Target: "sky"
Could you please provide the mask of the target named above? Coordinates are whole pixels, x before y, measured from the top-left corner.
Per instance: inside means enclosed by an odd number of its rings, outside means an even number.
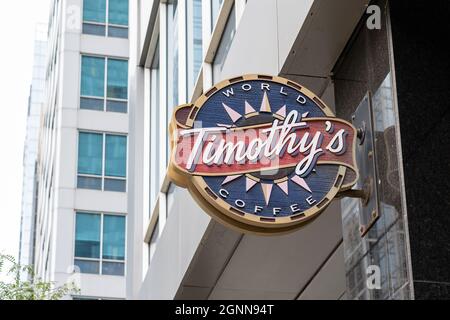
[[[16,0],[12,1],[3,1],[0,12],[0,40],[2,44],[0,51],[0,104],[2,108],[0,119],[0,163],[2,184],[0,182],[0,252],[18,257],[21,207],[23,146],[26,132],[26,118],[29,93],[32,76],[34,37],[35,25],[39,22],[47,22],[49,11],[50,0]]]

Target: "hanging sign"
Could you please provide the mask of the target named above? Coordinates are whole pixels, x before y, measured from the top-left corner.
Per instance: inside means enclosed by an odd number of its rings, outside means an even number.
[[[240,231],[261,234],[279,234],[295,230],[319,215],[330,203],[338,193],[349,189],[356,183],[358,176],[355,160],[356,130],[350,123],[335,117],[332,111],[317,96],[302,86],[284,78],[258,75],[247,75],[221,82],[196,100],[194,104],[182,105],[175,109],[170,126],[171,142],[171,156],[168,173],[171,180],[179,186],[187,188],[202,208],[215,219]]]

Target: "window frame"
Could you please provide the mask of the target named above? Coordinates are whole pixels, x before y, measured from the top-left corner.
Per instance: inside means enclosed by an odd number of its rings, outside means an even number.
[[[127,273],[127,222],[128,224],[127,214],[123,213],[105,212],[101,212],[89,210],[74,210],[74,216],[75,218],[73,226],[73,255],[72,253],[74,267],[76,267],[75,260],[97,262],[99,263],[99,273],[85,273],[78,271],[83,274],[87,274],[105,276],[126,277]],[[98,259],[94,258],[78,257],[76,255],[76,219],[78,213],[85,214],[100,215],[100,251]],[[104,220],[104,216],[117,216],[124,217],[125,221],[124,226],[124,260],[104,259],[103,256],[103,242]],[[119,275],[103,274],[103,262],[118,263],[122,263],[124,266],[124,271],[123,275]]]
[[[114,38],[125,39],[129,39],[129,7],[128,10],[128,23],[126,26],[117,24],[109,23],[109,1],[111,0],[105,0],[105,21],[104,23],[86,20],[84,20],[84,4],[86,0],[83,0],[81,4],[82,8],[81,7],[82,23],[81,30],[82,34],[93,36],[107,37]],[[85,33],[84,30],[84,25],[102,26],[106,29],[103,35],[96,34],[90,33]],[[127,30],[127,37],[120,37],[110,36],[109,33],[109,27]],[[129,1],[128,4],[129,6]]]
[[[128,134],[122,133],[103,132],[90,130],[83,130],[78,130],[77,145],[77,173],[76,171],[77,179],[76,188],[84,190],[91,190],[105,192],[112,192],[127,193],[128,189],[128,165],[129,161],[128,154],[128,149],[129,143]],[[102,134],[102,166],[101,175],[88,174],[78,173],[79,152],[80,138],[80,133]],[[105,176],[106,160],[106,135],[121,136],[126,137],[126,154],[125,158],[126,160],[125,177]],[[78,187],[78,181],[79,177],[94,178],[101,179],[101,189],[97,189],[83,188]],[[125,190],[121,191],[105,190],[105,179],[114,180],[125,181]]]
[[[204,22],[202,2],[201,0],[194,0],[186,3],[185,13],[186,17],[186,54],[186,75],[187,97],[191,97],[195,89],[195,87],[201,72],[203,61],[203,49],[204,43],[203,34]],[[195,22],[196,22],[195,18],[199,18],[200,28],[200,39],[196,38],[195,33],[196,27]],[[200,65],[196,66],[196,58],[199,58]],[[195,55],[198,53],[195,49],[200,49],[200,56]],[[195,5],[199,5],[199,11],[196,11]],[[196,40],[200,40],[200,43],[196,43]],[[199,13],[199,17],[195,15]]]
[[[108,84],[108,64],[109,60],[118,60],[127,62],[127,68],[129,68],[129,59],[121,57],[105,56],[92,54],[80,53],[80,79],[79,84],[80,88],[79,90],[78,109],[81,110],[93,111],[102,112],[110,112],[122,114],[128,114],[129,110],[129,84],[128,82],[129,78],[129,74],[127,74],[127,99],[115,98],[111,98],[107,96]],[[81,85],[83,77],[83,57],[100,58],[104,59],[104,80],[103,97],[92,96],[88,95],[82,95],[82,89]],[[98,100],[102,100],[103,104],[103,109],[99,110],[84,108],[81,107],[81,101],[84,97],[85,99]],[[107,110],[108,101],[117,102],[122,102],[126,103],[126,112],[123,112]]]

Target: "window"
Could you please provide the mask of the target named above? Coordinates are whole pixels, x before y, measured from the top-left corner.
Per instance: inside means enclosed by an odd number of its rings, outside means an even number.
[[[188,41],[188,96],[191,97],[202,63],[203,59],[202,44],[202,7],[201,0],[194,0],[187,3],[188,5],[187,9],[188,17],[188,31],[187,33]]]
[[[78,267],[81,273],[124,276],[125,271],[125,216],[121,215],[102,214],[83,212],[76,212],[75,246],[74,265]]]
[[[126,173],[127,151],[127,137],[123,135],[116,135],[99,133],[85,132],[79,132],[78,160],[78,173],[77,188],[121,192],[126,192]]]
[[[168,34],[167,47],[168,74],[167,93],[167,104],[166,123],[169,123],[172,113],[174,107],[178,105],[179,99],[179,76],[178,71],[179,67],[178,26],[178,15],[180,14],[178,8],[178,1],[173,1],[168,5],[167,30]],[[166,142],[166,163],[163,165],[167,165],[170,154],[169,138],[167,135]]]
[[[222,69],[232,43],[236,30],[236,13],[234,5],[231,11],[230,11],[228,19],[224,30],[220,42],[218,49],[213,62],[213,82],[217,82],[220,80],[220,76],[222,72]]]
[[[121,38],[128,38],[128,0],[83,0],[83,28],[82,32],[85,34],[114,37]]]
[[[159,42],[158,40],[150,71],[150,167],[150,179],[149,183],[150,187],[150,208],[153,208],[159,193],[160,187],[161,154],[161,143],[164,138],[161,132],[160,92],[160,71],[159,48]]]
[[[112,112],[127,113],[128,87],[128,61],[126,60],[101,57],[87,56],[83,55],[81,63],[81,81],[80,104],[80,108],[83,109]]]
[[[223,0],[211,0],[211,10],[212,12],[211,17],[212,15],[211,24],[211,32],[212,32],[215,26],[220,10],[221,6],[222,6]]]

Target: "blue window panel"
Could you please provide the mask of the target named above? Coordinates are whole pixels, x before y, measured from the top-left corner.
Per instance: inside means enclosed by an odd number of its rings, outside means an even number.
[[[128,95],[128,61],[124,60],[108,59],[108,66],[107,89],[107,97],[110,98],[127,99]]]
[[[75,259],[75,263],[73,264],[78,267],[80,272],[82,273],[95,274],[99,274],[99,267],[100,263],[97,261],[91,261],[81,260]]]
[[[105,35],[106,29],[105,25],[99,25],[88,23],[83,23],[82,32],[83,34],[87,34],[103,36]]]
[[[109,14],[109,24],[114,24],[119,25],[128,26],[128,0],[109,0],[109,10],[108,8]]]
[[[102,178],[98,178],[82,176],[78,176],[77,181],[77,188],[82,189],[101,190],[102,188]]]
[[[127,113],[127,102],[125,101],[119,101],[107,100],[106,109],[106,111],[113,112],[123,113]]]
[[[105,275],[123,276],[124,274],[125,265],[124,263],[116,262],[103,262],[102,265],[102,274]]]
[[[168,114],[171,114],[172,110],[173,110],[174,106],[178,105],[178,93],[179,95],[178,88],[178,75],[179,77],[178,70],[178,47],[177,47],[173,57],[173,81],[172,79],[173,87],[173,104],[169,106],[169,110]]]
[[[81,97],[80,100],[80,109],[92,110],[103,111],[104,107],[104,101],[103,99],[93,98],[85,98]]]
[[[127,39],[128,37],[128,28],[126,27],[117,27],[109,26],[108,29],[108,36],[111,37],[122,38]]]
[[[100,258],[100,236],[101,216],[97,214],[83,213],[76,213],[76,225],[75,248],[75,257],[86,258]]]
[[[78,173],[81,174],[102,175],[103,134],[79,132],[79,136],[78,157]]]
[[[106,21],[106,0],[84,0],[83,3],[83,21],[88,21],[100,23],[105,23]]]
[[[202,63],[203,52],[202,51],[202,13],[201,0],[194,0],[193,5],[193,49],[194,53],[193,70],[193,84],[196,80]]]
[[[115,179],[105,178],[104,181],[104,191],[122,192],[126,192],[126,181],[124,180]]]
[[[110,135],[106,135],[106,140],[105,151],[106,155],[105,160],[105,175],[113,177],[126,177],[126,168],[127,146],[127,136]]]
[[[103,223],[103,259],[116,260],[125,260],[125,217],[121,216],[105,215]]]
[[[105,67],[105,58],[96,57],[82,56],[81,86],[81,96],[87,96],[104,97]]]

